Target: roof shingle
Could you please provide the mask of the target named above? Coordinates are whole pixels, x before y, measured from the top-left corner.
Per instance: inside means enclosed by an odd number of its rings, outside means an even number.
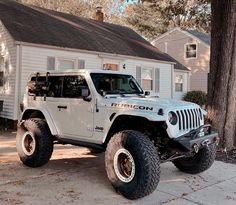
[[[131,29],[123,26],[102,22],[98,22],[94,20],[75,16],[68,14],[45,9],[21,4],[14,1],[4,0],[0,0],[0,19],[9,32],[16,41],[38,44],[48,45],[67,48],[81,49],[85,50],[132,56],[164,61],[173,61],[170,57],[153,46],[147,41]]]
[[[211,44],[211,39],[210,35],[205,33],[194,30],[186,30],[187,32],[191,34],[205,43],[209,45]]]

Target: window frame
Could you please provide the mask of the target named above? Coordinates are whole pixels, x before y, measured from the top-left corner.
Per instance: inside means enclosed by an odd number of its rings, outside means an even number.
[[[137,81],[142,88],[143,90],[142,79],[142,70],[145,69],[152,69],[152,90],[148,90],[146,91],[150,91],[154,93],[158,93],[157,94],[161,92],[161,71],[160,67],[151,67],[153,66],[147,67],[149,66],[136,65],[136,77],[135,77]],[[157,77],[159,78],[156,78]]]
[[[179,73],[178,73],[176,74],[175,75],[175,82],[174,80],[175,88],[175,92],[182,93],[180,92],[184,92],[184,75]],[[177,83],[176,80],[177,75],[178,76],[182,76],[182,83]],[[182,84],[182,90],[176,90],[176,84]]]
[[[198,50],[198,44],[194,42],[195,43],[185,43],[184,46],[184,59],[187,59],[185,60],[190,59],[197,59],[198,55],[197,56]],[[186,53],[187,55],[187,46],[189,45],[196,45],[196,56],[194,57],[187,57]]]
[[[146,91],[150,91],[155,92],[155,88],[154,79],[155,72],[153,67],[141,66],[141,77],[140,82],[142,89]],[[152,74],[151,78],[152,76],[151,89],[149,90],[147,90],[143,88],[143,80],[145,80],[142,76],[143,71],[144,69],[148,69],[151,70]]]

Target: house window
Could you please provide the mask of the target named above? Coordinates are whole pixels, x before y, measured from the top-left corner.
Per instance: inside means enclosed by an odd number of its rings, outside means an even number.
[[[160,69],[158,68],[152,69],[154,68],[142,68],[141,66],[137,66],[136,69],[136,79],[137,81],[141,86],[144,90],[148,90],[150,91],[152,90],[157,93],[160,92]]]
[[[47,59],[47,70],[60,70],[75,69],[78,65],[78,69],[85,69],[85,60],[79,59],[78,60],[78,61],[71,59],[55,58],[57,57],[48,56]],[[77,66],[75,65],[78,64]]]
[[[183,92],[183,75],[179,74],[178,73],[175,77],[175,91],[178,92]]]
[[[196,58],[197,56],[197,44],[186,44],[185,47],[185,58]]]
[[[117,65],[119,64],[113,64],[105,63],[107,64],[103,64],[103,69],[108,70],[117,71],[119,66]]]
[[[142,68],[141,73],[141,84],[143,89],[146,90],[153,90],[153,69],[151,68]]]
[[[74,69],[75,67],[75,61],[73,60],[62,59],[58,59],[58,70],[63,70]]]

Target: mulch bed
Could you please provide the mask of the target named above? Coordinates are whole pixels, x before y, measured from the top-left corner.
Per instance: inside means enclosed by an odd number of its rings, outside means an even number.
[[[231,163],[236,165],[236,148],[235,148],[231,151],[227,151],[222,149],[217,151],[216,160],[222,161],[226,163]]]

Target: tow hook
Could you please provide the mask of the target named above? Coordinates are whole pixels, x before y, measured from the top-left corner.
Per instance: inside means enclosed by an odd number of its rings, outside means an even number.
[[[204,146],[207,146],[208,147],[210,143],[210,141],[211,140],[207,139],[205,140],[201,143],[203,147]]]
[[[193,147],[195,153],[198,153],[199,149],[199,146],[196,144],[194,144]]]

